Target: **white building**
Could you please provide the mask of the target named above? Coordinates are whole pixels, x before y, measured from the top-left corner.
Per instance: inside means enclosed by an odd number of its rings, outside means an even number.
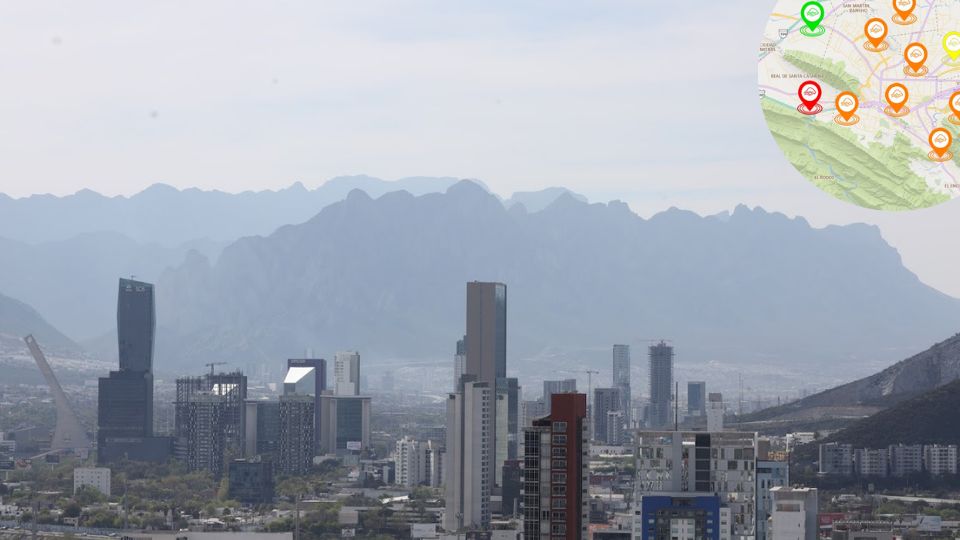
[[[74,469],[74,495],[81,488],[85,486],[94,488],[107,497],[111,496],[111,470],[108,468],[83,468],[79,467]]]
[[[803,488],[775,487],[770,491],[773,498],[773,510],[771,520],[771,538],[778,540],[816,540],[818,536],[818,493],[816,488]]]
[[[709,393],[708,398],[706,411],[707,423],[707,431],[712,432],[724,431],[724,405],[721,393]]]
[[[624,428],[626,423],[626,415],[624,411],[616,410],[618,411],[608,411],[606,426],[607,431],[604,437],[607,445],[616,446],[623,445],[626,441],[626,433]]]
[[[923,470],[923,447],[920,445],[907,445],[899,444],[889,446],[888,450],[889,452],[888,458],[890,474],[897,477],[907,476],[911,474],[918,473]]]
[[[952,475],[957,474],[958,454],[958,447],[954,445],[945,446],[941,445],[928,445],[924,447],[924,465],[927,472],[934,476],[948,474]]]
[[[336,395],[347,396],[356,396],[360,395],[360,356],[358,352],[352,351],[343,351],[335,353],[334,374],[333,388]]]
[[[877,450],[873,449],[857,449],[855,453],[856,468],[857,472],[861,476],[867,476],[886,477],[888,474],[888,451],[884,449]]]
[[[491,517],[490,497],[493,484],[493,471],[489,470],[490,459],[493,448],[494,389],[487,383],[475,382],[465,382],[462,392],[450,394],[447,401],[447,432],[445,469],[445,509],[442,522],[444,530],[451,532],[489,528]]]
[[[853,470],[853,449],[851,444],[835,443],[827,443],[819,445],[819,473],[822,475],[837,475],[848,476],[852,474]]]
[[[756,535],[757,485],[756,469],[757,459],[757,433],[727,432],[685,432],[679,431],[657,432],[639,431],[637,435],[635,450],[636,469],[635,500],[640,500],[645,495],[688,496],[719,496],[723,508],[728,508],[730,516],[727,526],[722,528],[721,534],[736,540],[753,540]]]
[[[429,481],[429,474],[427,458],[427,444],[426,444],[406,436],[396,442],[395,456],[396,470],[395,476],[396,484],[411,489]]]

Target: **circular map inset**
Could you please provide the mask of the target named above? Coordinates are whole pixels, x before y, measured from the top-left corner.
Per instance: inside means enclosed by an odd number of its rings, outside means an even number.
[[[960,148],[953,147],[960,138],[960,0],[779,0],[770,18],[760,47],[758,63],[760,101],[769,129],[786,156],[802,175],[822,190],[842,200],[867,208],[883,210],[909,210],[933,206],[960,195]]]

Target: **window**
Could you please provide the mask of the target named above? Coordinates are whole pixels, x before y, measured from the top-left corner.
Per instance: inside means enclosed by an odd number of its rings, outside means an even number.
[[[565,435],[553,435],[553,441],[552,441],[554,445],[566,445],[567,443],[567,436]]]
[[[566,448],[562,447],[555,447],[553,448],[552,449],[552,456],[556,458],[566,458],[567,454],[567,452]]]
[[[553,422],[552,430],[555,432],[566,432],[567,428],[567,422],[560,421],[557,421]]]
[[[566,483],[567,479],[567,474],[565,473],[561,473],[555,472],[553,473],[552,474],[552,482],[555,483]]]

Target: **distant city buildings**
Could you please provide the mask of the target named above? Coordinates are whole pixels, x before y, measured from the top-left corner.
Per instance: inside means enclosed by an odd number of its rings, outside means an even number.
[[[608,413],[621,411],[622,400],[619,387],[594,389],[593,410],[592,409],[593,419],[594,439],[604,444],[614,444],[609,441],[608,422],[610,419]],[[622,415],[617,419],[622,420]]]
[[[111,470],[108,468],[96,468],[78,467],[74,469],[74,482],[73,493],[75,494],[81,489],[86,487],[95,489],[99,492],[107,497],[111,497]]]
[[[819,473],[823,475],[839,475],[843,476],[852,474],[853,469],[853,460],[854,454],[852,445],[837,443],[827,443],[819,445]]]
[[[550,414],[551,395],[562,393],[573,393],[577,392],[577,383],[576,379],[565,379],[561,380],[543,380],[543,391],[542,400],[544,404],[545,414]]]
[[[706,415],[706,402],[707,398],[706,387],[706,383],[702,381],[694,381],[688,382],[687,389],[687,416],[701,417]]]
[[[724,418],[725,410],[722,393],[709,393],[707,402],[706,415],[706,427],[707,431],[715,432],[724,430]]]
[[[458,391],[461,378],[466,371],[466,335],[464,337],[456,342],[456,350],[454,358],[454,369],[453,392]]]
[[[339,456],[351,455],[359,457],[362,451],[368,449],[370,442],[371,397],[367,396],[351,395],[333,395],[325,394],[321,396],[319,413],[321,430],[319,450],[324,453],[335,454]]]
[[[312,392],[305,392],[314,396],[315,411],[320,411],[320,395],[327,390],[327,363],[325,359],[318,358],[287,359],[287,368],[313,368],[314,378]],[[315,417],[314,433],[316,438],[315,445],[318,449],[320,446],[319,435],[320,437],[320,416],[318,413]],[[303,387],[300,392],[303,393]]]
[[[671,402],[673,395],[673,364],[674,354],[673,347],[662,341],[649,347],[650,380],[650,393],[649,428],[654,429],[660,429],[672,427],[672,419]]]
[[[208,470],[218,477],[223,473],[227,462],[243,455],[244,437],[244,404],[247,394],[247,378],[240,372],[209,374],[202,377],[181,377],[176,380],[175,423],[175,456],[187,465],[189,470]]]
[[[832,442],[820,444],[820,474],[827,475],[848,476],[854,473],[862,477],[907,477],[924,472],[932,476],[951,475],[958,474],[958,451],[956,445],[941,445],[897,444],[878,449],[862,448],[853,449],[852,445]]]
[[[551,413],[524,430],[523,483],[522,493],[524,524],[524,539],[587,538],[589,503],[588,483],[589,473],[589,423],[587,419],[586,394],[559,393],[552,395]]]
[[[279,447],[277,453],[277,470],[283,475],[303,475],[308,471],[316,454],[316,450],[314,445],[315,407],[313,396],[293,393],[280,396],[279,407]]]

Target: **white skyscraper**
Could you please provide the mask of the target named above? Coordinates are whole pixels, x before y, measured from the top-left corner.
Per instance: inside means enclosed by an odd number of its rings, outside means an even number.
[[[396,443],[395,457],[396,469],[396,484],[410,489],[429,481],[429,476],[427,452],[428,445],[406,436]]]
[[[494,412],[494,390],[488,383],[465,382],[462,392],[450,394],[447,403],[447,435],[445,463],[445,498],[446,506],[443,518],[443,528],[450,532],[488,528],[491,520],[490,497],[494,478],[490,466],[494,438],[492,416]]]
[[[344,351],[335,353],[334,374],[334,389],[336,395],[347,396],[356,396],[360,394],[360,356],[358,352],[352,351]]]

